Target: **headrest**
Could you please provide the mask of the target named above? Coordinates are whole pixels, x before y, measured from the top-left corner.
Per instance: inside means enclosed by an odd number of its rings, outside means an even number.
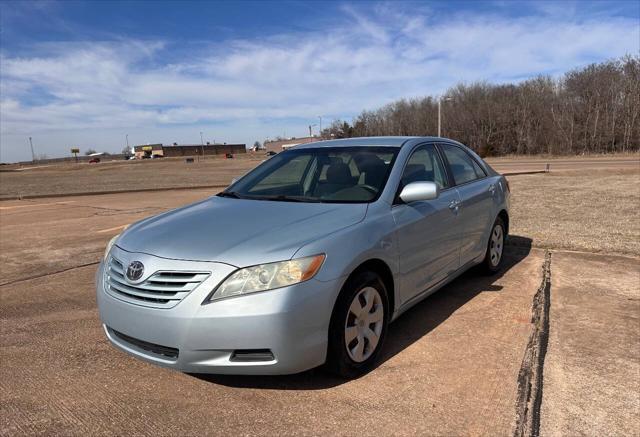
[[[348,165],[342,162],[337,162],[332,164],[328,167],[326,175],[328,183],[335,184],[348,185],[353,182],[350,169]]]

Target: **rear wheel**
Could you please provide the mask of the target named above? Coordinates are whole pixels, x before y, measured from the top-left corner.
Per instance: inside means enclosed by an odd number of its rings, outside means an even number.
[[[361,272],[348,280],[340,294],[333,311],[329,332],[329,341],[327,367],[333,372],[344,377],[352,378],[367,372],[373,367],[381,349],[386,334],[388,317],[388,301],[387,292],[383,282],[379,276],[372,272]]]
[[[495,273],[501,269],[502,265],[504,250],[504,244],[506,235],[505,232],[505,226],[501,217],[497,217],[490,234],[484,261],[483,264],[485,271],[489,274]]]

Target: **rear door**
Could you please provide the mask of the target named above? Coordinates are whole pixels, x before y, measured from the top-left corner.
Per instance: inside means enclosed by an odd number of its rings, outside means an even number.
[[[450,187],[443,160],[436,148],[431,144],[423,144],[414,149],[404,168],[402,179],[398,188],[398,194],[408,183],[420,181],[432,181],[439,185],[441,191],[439,197],[433,200],[412,202],[407,204],[397,201],[392,208],[392,213],[396,226],[396,232],[399,251],[399,259],[401,283],[399,289],[400,299],[403,304],[441,280],[459,267],[459,248],[460,234],[458,212],[459,197],[455,188]]]
[[[495,189],[486,173],[473,157],[460,146],[440,142],[439,146],[442,151],[457,191],[462,202],[460,207],[459,218],[462,231],[460,245],[460,265],[462,266],[485,253],[489,230],[493,222]]]

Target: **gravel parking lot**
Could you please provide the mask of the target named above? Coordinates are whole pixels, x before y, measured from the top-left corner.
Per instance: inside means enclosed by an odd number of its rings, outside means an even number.
[[[493,277],[480,277],[471,271],[409,311],[391,326],[381,364],[361,379],[345,382],[318,370],[282,377],[232,377],[187,375],[155,367],[120,353],[106,342],[97,314],[93,276],[107,240],[133,221],[211,195],[215,189],[131,193],[0,202],[0,343],[3,359],[0,368],[0,434],[105,434],[112,435],[223,434],[351,435],[355,434],[488,435],[515,433],[524,357],[537,326],[532,321],[533,299],[540,287],[546,247],[551,250],[549,338],[542,374],[540,429],[544,434],[638,434],[640,430],[640,356],[637,333],[640,298],[640,261],[636,246],[613,242],[598,254],[567,251],[563,244],[554,245],[552,237],[539,244],[545,234],[525,219],[535,213],[545,227],[545,198],[530,187],[548,190],[548,175],[513,176],[514,214],[519,214],[505,272]],[[632,220],[620,222],[621,241],[635,235]],[[568,225],[564,227],[566,241],[579,241],[584,231]],[[592,193],[589,180],[577,178],[575,190]],[[628,214],[639,213],[632,196]],[[631,171],[626,177],[638,182],[640,173]],[[596,238],[585,233],[591,245]],[[527,203],[518,207],[518,196]]]

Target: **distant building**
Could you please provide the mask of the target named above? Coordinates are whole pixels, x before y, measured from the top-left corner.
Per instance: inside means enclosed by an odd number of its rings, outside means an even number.
[[[142,145],[134,146],[134,155],[136,159],[142,159],[143,156],[163,155],[163,144],[149,144],[147,145]]]
[[[213,144],[201,145],[197,144],[183,145],[169,145],[165,146],[161,144],[154,144],[152,145],[139,145],[134,147],[134,151],[136,159],[141,159],[145,156],[149,156],[158,155],[167,157],[199,156],[204,155],[218,155],[246,153],[246,144]]]
[[[277,153],[300,144],[305,144],[320,141],[320,138],[313,136],[311,137],[294,138],[285,140],[265,141],[264,144],[264,148],[268,151],[272,151]]]

